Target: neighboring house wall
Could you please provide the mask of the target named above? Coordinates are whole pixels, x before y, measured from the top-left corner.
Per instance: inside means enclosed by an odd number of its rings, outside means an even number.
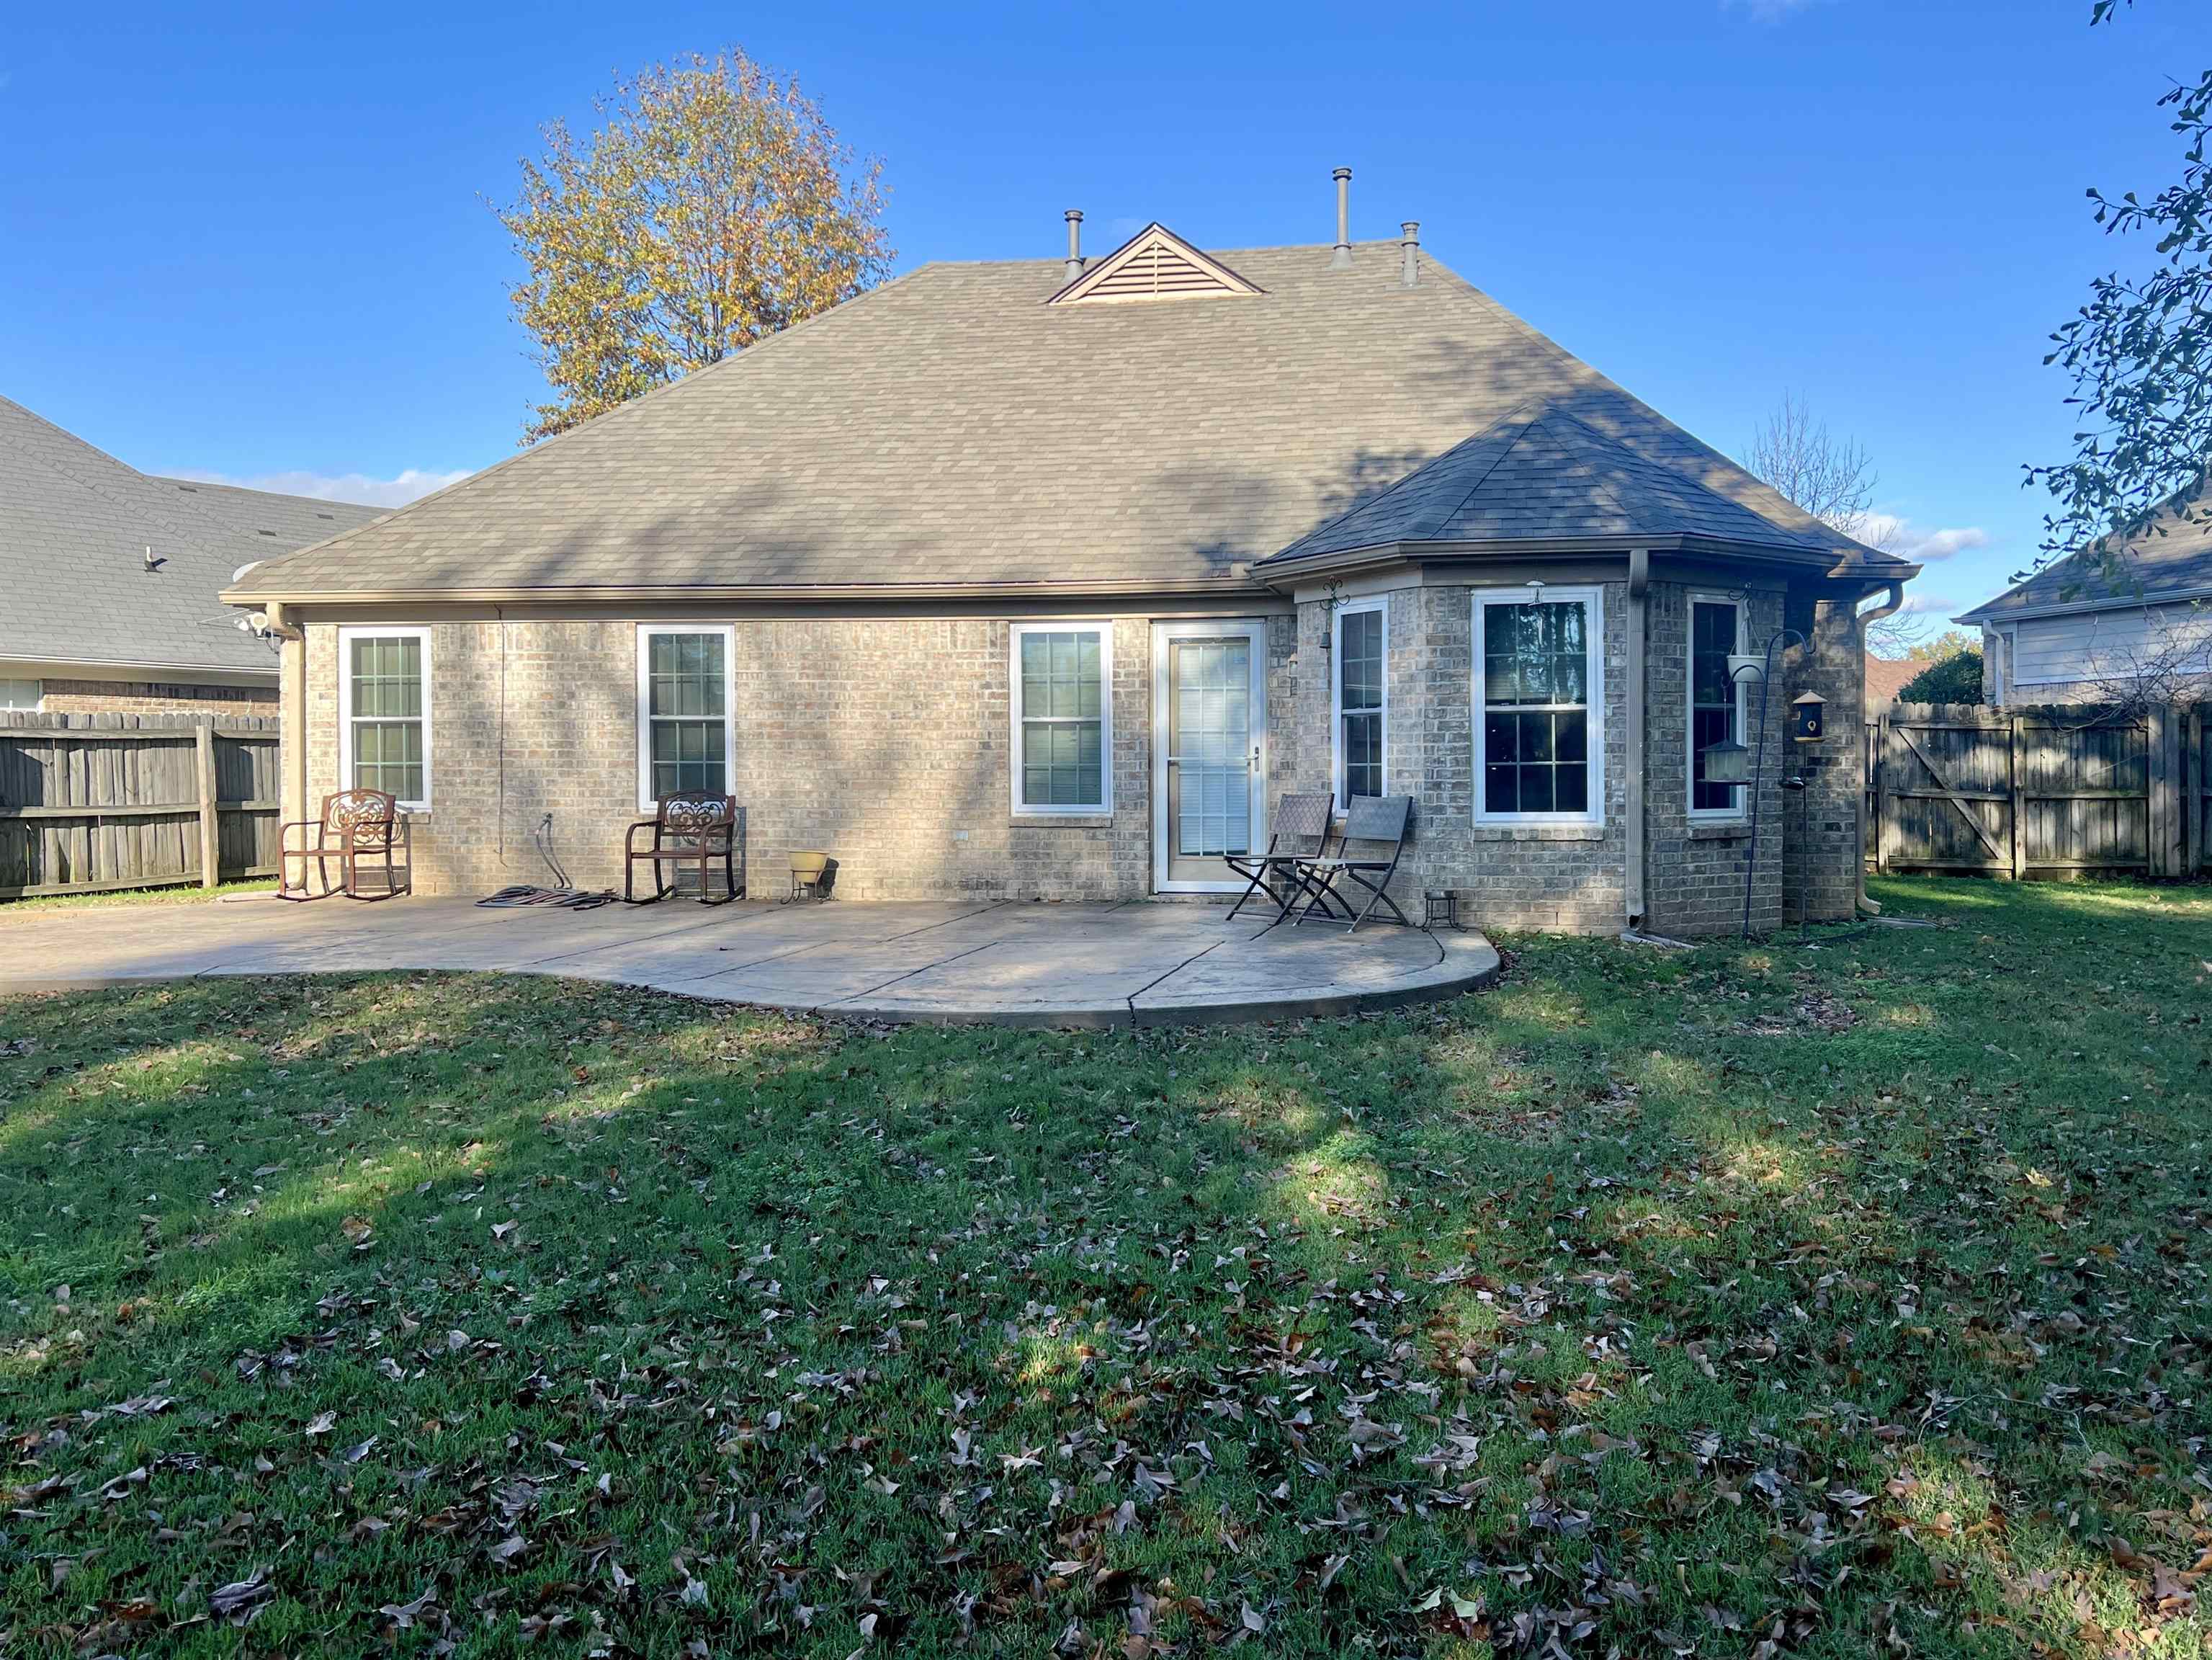
[[[732,623],[734,794],[748,811],[747,863],[755,897],[782,893],[789,850],[822,847],[840,858],[839,894],[849,898],[1139,899],[1153,893],[1152,623],[1134,614],[1112,618],[1111,812],[1057,820],[1015,815],[1011,801],[1010,622],[1006,618],[775,617]],[[623,828],[638,818],[637,623],[626,619],[440,622],[427,628],[431,716],[429,805],[414,825],[418,884],[424,891],[475,892],[549,878],[531,835],[550,812],[556,849],[574,883],[620,888]],[[1602,581],[1602,822],[1595,825],[1477,824],[1472,610],[1477,587],[1446,582],[1387,589],[1386,792],[1415,797],[1414,835],[1392,892],[1418,921],[1424,888],[1455,889],[1471,926],[1604,932],[1623,926],[1627,897],[1627,584]],[[1748,821],[1690,818],[1687,741],[1688,603],[1715,585],[1655,579],[1646,610],[1646,889],[1650,926],[1680,934],[1732,929],[1741,917]],[[1765,930],[1784,920],[1784,839],[1809,825],[1814,840],[1790,859],[1817,917],[1849,916],[1856,890],[1855,751],[1832,742],[1812,790],[1785,793],[1787,699],[1796,672],[1778,663],[1770,711],[1753,925]],[[1329,605],[1312,599],[1267,617],[1268,794],[1332,787]],[[307,733],[307,812],[339,785],[339,630],[313,623],[301,657]],[[1814,655],[1835,732],[1858,728],[1856,637],[1838,606]],[[1754,650],[1784,618],[1779,590],[1742,589],[1741,646]],[[1746,697],[1744,742],[1757,738],[1757,694]]]
[[[2150,668],[2166,675],[2212,675],[2212,604],[2182,602],[2086,611],[1984,624],[1984,700],[1994,706],[2012,702],[2048,703],[2093,700],[2104,692],[2132,682]],[[1985,666],[1995,660],[1994,674]]]
[[[40,684],[40,708],[49,714],[176,714],[267,715],[276,714],[277,688],[204,684],[46,678]]]

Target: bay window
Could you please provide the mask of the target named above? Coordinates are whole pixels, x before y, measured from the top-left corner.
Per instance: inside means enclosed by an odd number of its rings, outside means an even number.
[[[1378,797],[1385,794],[1384,736],[1387,709],[1387,600],[1380,597],[1340,604],[1332,616],[1333,696],[1332,750],[1334,787],[1340,809],[1357,797]]]
[[[1475,818],[1478,822],[1600,824],[1602,821],[1603,691],[1601,592],[1595,587],[1531,587],[1476,592],[1474,632]]]
[[[1745,687],[1729,674],[1728,655],[1741,649],[1741,608],[1735,599],[1692,595],[1690,606],[1688,719],[1690,813],[1694,817],[1732,818],[1743,812],[1744,787],[1705,781],[1705,751],[1720,742],[1743,743]]]

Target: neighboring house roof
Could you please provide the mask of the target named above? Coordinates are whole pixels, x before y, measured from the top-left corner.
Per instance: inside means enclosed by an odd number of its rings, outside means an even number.
[[[2193,523],[2172,508],[2114,550],[2116,571],[2107,571],[2106,561],[2094,547],[2065,556],[1984,604],[1953,619],[1962,623],[1997,623],[2024,617],[2141,606],[2144,605],[2212,598],[2212,513]],[[2200,511],[2212,508],[2212,497],[2197,504]]]
[[[379,509],[144,475],[5,398],[0,398],[0,658],[172,671],[275,672],[271,645],[240,630],[216,596],[238,567],[366,523]],[[149,549],[159,567],[146,569]]]
[[[1067,285],[1062,261],[930,265],[320,547],[268,562],[230,591],[238,600],[663,595],[860,589],[1192,592],[1250,583],[1250,569],[1501,422],[1542,417],[1506,447],[1532,506],[1493,490],[1480,533],[1511,538],[1568,522],[1620,540],[1705,524],[1817,563],[1895,578],[1916,570],[1830,531],[1432,261],[1405,288],[1397,244],[1363,243],[1340,270],[1326,246],[1233,250],[1206,257],[1251,290],[1125,303],[1048,303]]]
[[[1885,659],[1868,654],[1864,662],[1864,696],[1869,703],[1895,701],[1905,686],[1929,665],[1923,661],[1909,659]]]

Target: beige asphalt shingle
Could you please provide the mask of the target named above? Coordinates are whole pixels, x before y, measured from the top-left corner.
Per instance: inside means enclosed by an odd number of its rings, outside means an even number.
[[[237,586],[240,598],[757,587],[1090,583],[1158,590],[1231,580],[1513,411],[1534,407],[1548,417],[1542,443],[1574,453],[1553,477],[1528,466],[1502,480],[1477,533],[1544,534],[1589,520],[1592,474],[1635,475],[1633,487],[1601,508],[1632,529],[1638,512],[1718,515],[1773,544],[1855,551],[1841,539],[1431,260],[1414,289],[1401,287],[1396,244],[1362,244],[1349,271],[1331,271],[1328,246],[1218,251],[1215,255],[1261,288],[1259,295],[1047,307],[1064,280],[1060,261],[933,265],[322,547],[269,562]]]

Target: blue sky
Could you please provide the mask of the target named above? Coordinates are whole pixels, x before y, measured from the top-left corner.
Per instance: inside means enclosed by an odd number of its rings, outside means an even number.
[[[543,385],[504,299],[516,265],[485,199],[507,199],[542,120],[580,120],[618,71],[732,42],[799,76],[854,144],[884,157],[896,261],[1055,255],[1066,206],[1085,209],[1091,252],[1155,216],[1204,246],[1330,240],[1332,164],[1352,165],[1355,235],[1381,237],[1414,216],[1432,253],[1686,427],[1735,454],[1786,389],[1873,452],[1904,546],[1934,552],[1918,603],[1946,613],[1986,597],[2035,555],[2041,499],[2018,488],[2021,462],[2061,457],[2071,427],[2042,344],[2100,269],[2145,261],[2148,250],[2104,238],[2082,210],[2084,186],[2154,188],[2179,169],[2155,97],[2212,49],[2197,0],[2144,0],[2115,26],[2089,30],[2087,0],[1488,0],[1443,7],[495,5],[34,7],[0,37],[0,390],[138,466],[388,501],[510,453]]]

